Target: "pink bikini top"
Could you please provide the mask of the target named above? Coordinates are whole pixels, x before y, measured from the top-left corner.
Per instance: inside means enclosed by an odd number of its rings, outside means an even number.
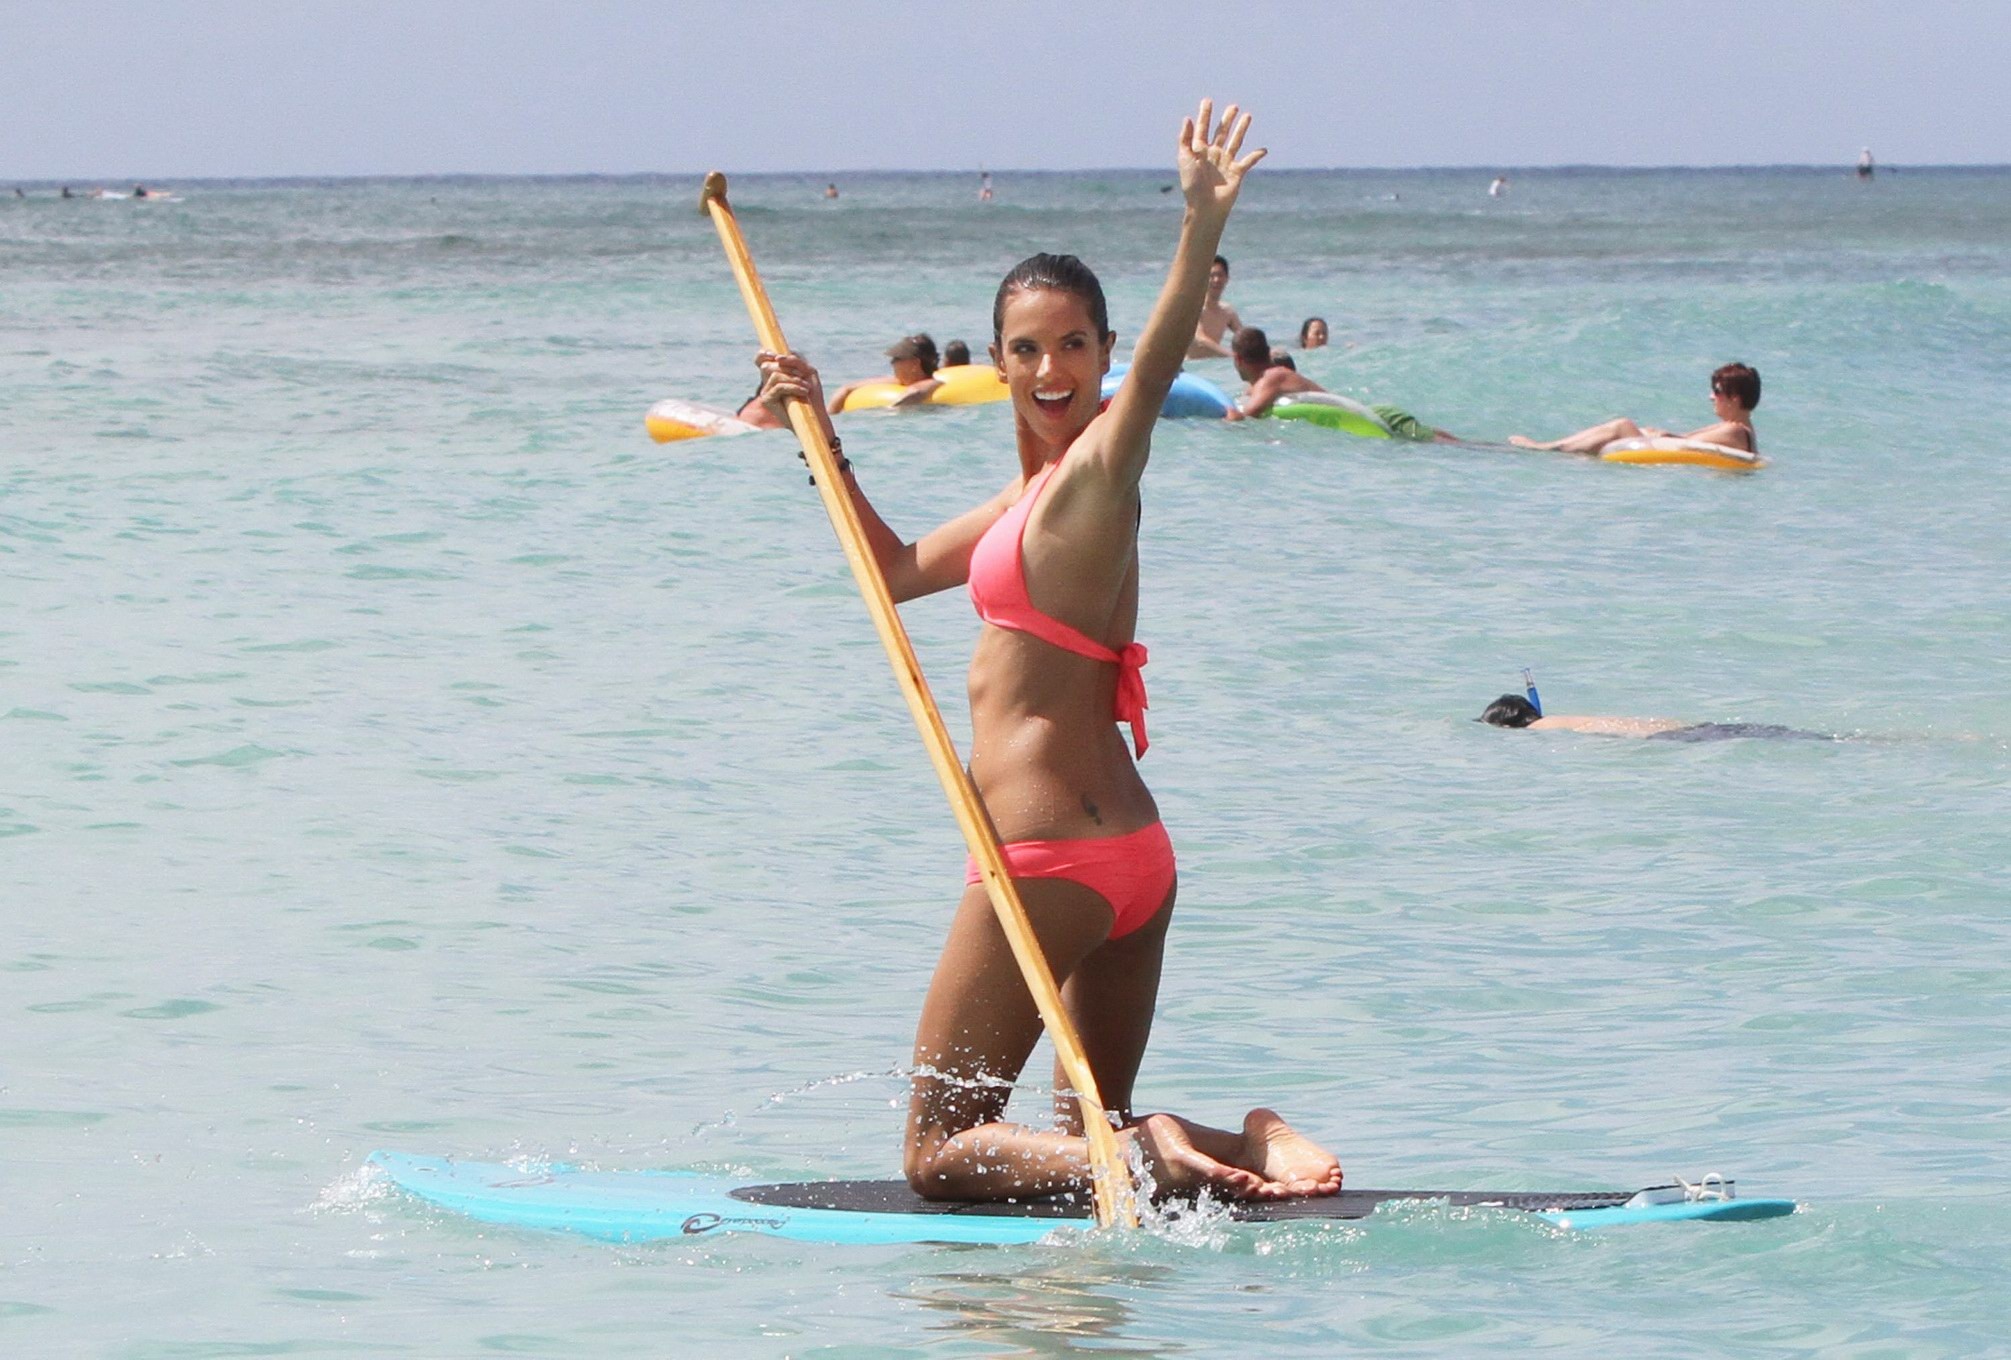
[[[1115,651],[1071,626],[1044,613],[1031,602],[1025,578],[1022,544],[1025,525],[1040,493],[1059,461],[1043,469],[1027,486],[1021,498],[982,535],[971,556],[968,577],[970,595],[980,619],[995,626],[1028,634],[1071,653],[1118,666],[1114,720],[1130,724],[1136,755],[1142,757],[1148,746],[1145,727],[1146,692],[1141,671],[1147,660],[1147,648],[1134,641]]]

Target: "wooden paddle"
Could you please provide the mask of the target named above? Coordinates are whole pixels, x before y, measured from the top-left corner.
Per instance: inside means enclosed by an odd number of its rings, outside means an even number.
[[[1005,865],[991,820],[957,753],[930,692],[885,581],[872,554],[817,415],[805,401],[791,401],[787,410],[824,504],[941,783],[980,872],[992,904],[1078,1102],[1089,1153],[1098,1225],[1138,1225],[1135,1191],[1083,1048]],[[788,353],[788,346],[728,202],[726,177],[715,170],[705,178],[701,203],[714,222],[762,347],[774,353]]]

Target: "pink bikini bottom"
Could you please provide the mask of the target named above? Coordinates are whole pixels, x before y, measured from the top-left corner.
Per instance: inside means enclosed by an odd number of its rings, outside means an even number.
[[[1175,855],[1163,823],[1156,822],[1138,831],[1110,838],[1014,842],[1001,847],[1009,872],[1014,879],[1061,878],[1080,884],[1104,897],[1115,913],[1109,938],[1118,939],[1146,925],[1165,903],[1175,880]],[[983,882],[975,858],[967,861],[966,885]]]

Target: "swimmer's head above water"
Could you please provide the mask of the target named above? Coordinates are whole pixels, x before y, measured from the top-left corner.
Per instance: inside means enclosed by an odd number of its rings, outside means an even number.
[[[1726,363],[1713,372],[1710,381],[1711,392],[1714,398],[1729,398],[1736,402],[1740,412],[1749,414],[1760,402],[1762,387],[1759,372],[1744,363]]]
[[[1247,326],[1236,331],[1231,341],[1231,356],[1239,376],[1246,382],[1253,382],[1271,367],[1278,366],[1278,357],[1265,332],[1259,327]]]
[[[1506,728],[1526,728],[1543,716],[1525,696],[1513,694],[1503,694],[1489,705],[1475,721]]]
[[[932,377],[939,366],[939,355],[935,340],[925,332],[918,332],[904,337],[888,347],[884,352],[893,363],[896,381],[907,385]]]

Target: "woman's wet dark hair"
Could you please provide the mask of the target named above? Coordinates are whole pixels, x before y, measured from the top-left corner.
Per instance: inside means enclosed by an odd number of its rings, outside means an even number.
[[[1526,728],[1542,715],[1524,696],[1513,694],[1503,694],[1489,705],[1476,721],[1509,728]]]
[[[995,341],[1002,341],[1004,312],[1011,294],[1023,291],[1059,291],[1078,297],[1088,309],[1099,339],[1110,334],[1107,305],[1103,291],[1095,274],[1077,256],[1042,253],[1024,259],[1006,275],[996,294],[993,313]]]

